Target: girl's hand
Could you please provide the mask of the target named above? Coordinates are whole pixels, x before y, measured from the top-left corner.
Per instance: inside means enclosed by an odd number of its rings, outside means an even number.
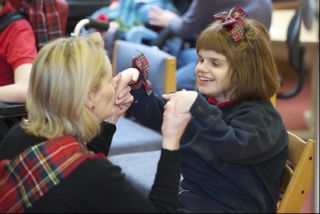
[[[182,90],[183,91],[178,91],[174,93],[162,95],[162,97],[166,100],[176,100],[176,111],[181,113],[185,113],[189,112],[191,107],[195,101],[198,95],[198,93],[194,91],[190,91]]]

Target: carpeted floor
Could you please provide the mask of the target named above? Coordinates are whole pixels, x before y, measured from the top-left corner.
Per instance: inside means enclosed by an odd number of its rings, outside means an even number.
[[[301,92],[297,95],[291,98],[285,99],[280,99],[278,98],[276,102],[276,106],[281,115],[288,130],[307,130],[308,126],[307,122],[305,118],[305,112],[310,111],[312,103],[311,98],[311,88],[310,81],[307,77],[304,86]],[[295,80],[291,77],[287,78],[284,78],[284,86],[280,89],[285,91],[293,86]]]

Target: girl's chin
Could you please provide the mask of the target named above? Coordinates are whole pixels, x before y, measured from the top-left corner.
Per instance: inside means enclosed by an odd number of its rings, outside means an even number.
[[[202,87],[198,87],[198,91],[203,95],[208,96],[210,96],[208,91],[204,88]]]
[[[203,95],[208,96],[215,96],[215,95],[214,91],[211,90],[206,87],[203,87],[199,86],[201,87],[197,86],[199,87],[197,88],[199,92]]]

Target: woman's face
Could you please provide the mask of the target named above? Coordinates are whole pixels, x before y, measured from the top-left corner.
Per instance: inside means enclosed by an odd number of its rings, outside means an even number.
[[[101,83],[101,86],[99,90],[91,93],[91,99],[93,108],[91,108],[91,109],[94,114],[98,119],[101,122],[112,115],[114,112],[115,101],[114,97],[115,95],[115,91],[113,83],[113,79],[111,73],[112,72],[107,72]]]
[[[220,102],[225,102],[230,100],[230,97],[234,89],[234,85],[231,84],[231,75],[229,71],[229,65],[225,56],[216,52],[212,50],[200,50],[198,54],[198,62],[196,68],[197,85],[200,93],[205,95],[214,97]]]

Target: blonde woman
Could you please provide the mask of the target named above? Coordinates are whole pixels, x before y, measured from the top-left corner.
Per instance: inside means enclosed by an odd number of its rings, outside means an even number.
[[[46,45],[41,49],[32,69],[30,86],[27,98],[28,119],[13,128],[4,141],[0,149],[0,212],[156,212],[160,211],[173,212],[177,210],[177,197],[179,178],[179,142],[184,129],[190,118],[190,113],[175,112],[175,102],[168,102],[164,116],[162,154],[160,158],[156,179],[148,200],[138,193],[125,178],[119,168],[104,158],[109,149],[112,136],[116,128],[114,124],[122,113],[127,110],[133,100],[128,86],[120,93],[115,94],[121,75],[113,78],[109,60],[103,48],[103,42],[98,33],[87,37],[69,38],[59,39]]]

